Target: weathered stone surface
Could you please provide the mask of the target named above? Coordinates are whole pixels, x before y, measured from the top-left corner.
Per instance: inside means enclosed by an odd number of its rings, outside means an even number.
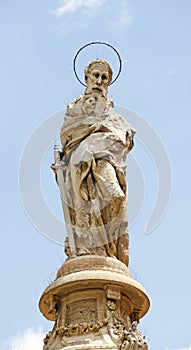
[[[126,188],[125,170],[126,166],[125,162],[126,156],[133,146],[133,137],[135,132],[131,125],[113,109],[113,103],[107,96],[108,85],[112,76],[112,70],[106,61],[98,60],[90,63],[85,72],[87,87],[84,94],[68,105],[63,126],[60,135],[62,146],[62,153],[55,147],[55,163],[52,167],[56,173],[57,179],[61,194],[68,235],[65,245],[68,258],[84,255],[95,255],[115,257],[128,265],[129,251]]]
[[[44,350],[71,349],[93,349],[98,347],[100,349],[120,349],[121,344],[126,350],[131,334],[132,342],[134,342],[134,334],[135,330],[132,322],[138,321],[147,311],[149,307],[149,300],[145,290],[140,284],[130,277],[129,270],[123,263],[112,258],[103,258],[99,256],[83,256],[68,261],[59,269],[56,280],[45,290],[40,300],[39,305],[41,311],[46,318],[55,321],[55,325],[51,333],[50,331],[45,339]],[[146,341],[142,339],[140,333],[137,333],[136,344],[141,340],[145,345]],[[71,273],[68,272],[71,266]]]
[[[128,267],[129,255],[129,247],[125,169],[125,162],[126,156],[133,146],[134,129],[127,123],[125,119],[114,111],[112,102],[107,95],[108,86],[112,78],[112,69],[105,60],[97,60],[90,63],[85,71],[85,76],[87,87],[84,94],[68,105],[63,126],[60,135],[63,149],[61,153],[55,145],[54,153],[55,163],[52,165],[60,190],[68,235],[65,242],[66,262],[59,268],[55,281],[49,285],[40,298],[39,305],[40,310],[47,319],[55,322],[53,330],[45,336],[43,350],[88,350],[93,349],[104,350],[148,350],[148,344],[137,328],[139,321],[147,312],[150,304],[147,294],[143,287],[131,277]]]
[[[77,257],[74,259],[70,259],[65,262],[58,271],[57,274],[57,278],[76,272],[81,271],[91,270],[96,271],[112,271],[119,272],[123,273],[127,275],[131,275],[130,274],[129,270],[125,264],[120,262],[119,260],[108,257],[106,257],[90,255],[91,256],[83,256]]]

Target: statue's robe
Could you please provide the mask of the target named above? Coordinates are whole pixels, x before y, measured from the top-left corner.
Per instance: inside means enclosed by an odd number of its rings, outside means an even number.
[[[64,205],[68,206],[70,214],[70,219],[72,227],[72,233],[77,255],[90,254],[95,254],[116,257],[122,261],[127,259],[121,257],[121,255],[128,255],[127,213],[125,164],[126,156],[133,146],[133,136],[135,132],[130,124],[120,115],[114,110],[110,98],[102,103],[91,105],[84,103],[83,95],[68,106],[60,136],[63,149],[62,159],[66,198]],[[122,236],[122,244],[120,248],[119,244],[119,240]]]

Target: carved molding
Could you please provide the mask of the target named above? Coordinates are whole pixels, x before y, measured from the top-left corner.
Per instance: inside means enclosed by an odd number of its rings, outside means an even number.
[[[105,328],[105,333],[110,337],[110,341],[116,346],[116,349],[123,350],[129,349],[134,350],[140,349],[144,350],[148,350],[148,343],[137,328],[139,322],[131,320],[132,315],[130,315],[127,298],[122,297],[119,289],[113,288],[107,288],[105,292],[105,298],[100,299],[102,294],[99,295],[97,300],[94,298],[90,298],[90,292],[89,295],[89,299],[84,290],[81,297],[82,299],[86,294],[87,298],[78,300],[74,295],[69,298],[74,300],[58,310],[55,325],[52,331],[47,334],[44,340],[44,346],[43,350],[54,350],[61,349],[66,346],[77,341],[81,337],[85,335],[92,334],[95,340],[101,338],[101,330]],[[97,312],[98,304],[100,309],[100,300],[102,300],[102,306],[105,310],[105,317],[101,319]],[[92,293],[95,297],[95,292]]]
[[[69,336],[80,335],[86,333],[94,332],[98,332],[100,329],[108,324],[108,319],[103,319],[103,320],[95,322],[86,323],[81,323],[73,325],[58,327],[60,328],[56,328],[56,332],[64,336],[71,337]]]

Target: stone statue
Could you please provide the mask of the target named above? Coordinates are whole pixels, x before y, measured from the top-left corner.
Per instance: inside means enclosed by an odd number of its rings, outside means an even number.
[[[138,329],[139,320],[147,313],[150,303],[147,294],[143,287],[131,277],[128,265],[129,256],[128,245],[128,231],[126,185],[126,156],[133,146],[134,129],[127,123],[125,119],[114,110],[113,102],[108,96],[108,87],[112,80],[112,70],[108,62],[102,59],[98,59],[89,63],[85,71],[86,88],[84,94],[68,105],[60,135],[62,147],[61,152],[56,145],[53,152],[55,161],[52,167],[55,173],[61,196],[66,226],[67,234],[65,241],[65,251],[67,259],[58,270],[56,278],[44,291],[39,302],[39,307],[43,315],[49,320],[54,322],[53,330],[45,336],[43,350],[91,350],[95,349],[104,350],[148,350],[148,343]]]
[[[85,71],[86,88],[84,94],[68,105],[60,135],[62,147],[61,153],[55,146],[55,163],[51,166],[55,172],[61,195],[68,236],[66,242],[65,250],[69,259],[80,255],[98,255],[116,258],[128,265],[129,254],[128,249],[128,228],[127,211],[125,163],[127,153],[132,149],[135,131],[125,119],[114,110],[112,101],[108,96],[108,87],[112,80],[112,70],[108,62],[102,59],[98,59],[89,63]]]

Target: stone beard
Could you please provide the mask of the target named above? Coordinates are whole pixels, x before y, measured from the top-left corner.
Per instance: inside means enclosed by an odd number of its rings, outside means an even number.
[[[65,250],[68,258],[83,255],[97,255],[113,257],[118,259],[128,265],[129,256],[128,245],[128,230],[127,209],[125,163],[127,153],[133,148],[133,137],[135,132],[131,125],[120,115],[114,110],[112,100],[107,95],[109,85],[112,79],[112,70],[108,63],[104,60],[91,61],[85,71],[86,88],[84,94],[68,105],[60,135],[63,149],[60,153],[55,146],[55,162],[52,167],[55,172],[61,195],[68,236],[65,243]]]

